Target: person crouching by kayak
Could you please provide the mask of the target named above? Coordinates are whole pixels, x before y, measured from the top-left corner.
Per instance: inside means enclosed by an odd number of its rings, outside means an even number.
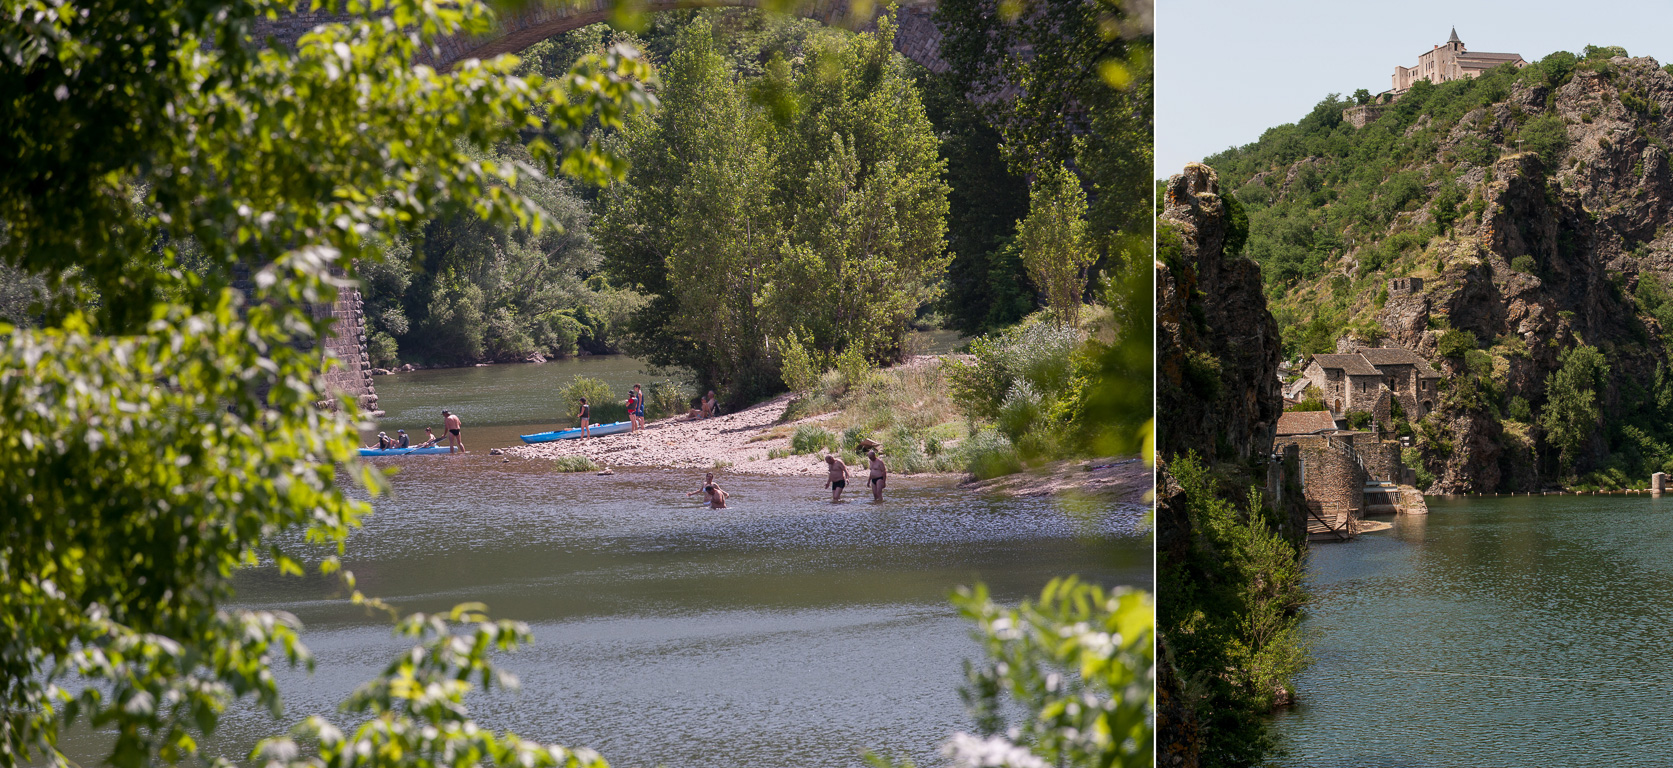
[[[826,454],[825,459],[829,471],[827,485],[832,491],[832,503],[839,503],[848,475],[848,470],[846,464],[834,454]]]
[[[449,454],[453,453],[455,445],[459,452],[465,452],[461,437],[462,423],[460,418],[445,409],[442,413],[444,417],[444,428],[447,434],[449,442]]]
[[[580,403],[578,416],[580,423],[581,437],[585,438],[590,436],[589,426],[590,418],[590,407],[586,398],[582,397]]]

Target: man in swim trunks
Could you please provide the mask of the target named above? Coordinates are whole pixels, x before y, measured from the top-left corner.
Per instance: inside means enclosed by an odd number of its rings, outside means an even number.
[[[590,407],[586,398],[582,397],[580,403],[578,416],[580,423],[581,437],[585,438],[590,436],[589,426],[590,416]]]
[[[717,485],[712,483],[707,486],[706,496],[708,506],[712,509],[727,509],[726,500],[729,495]]]
[[[445,409],[442,413],[444,420],[444,429],[448,437],[449,454],[453,453],[456,445],[458,452],[465,452],[461,437],[462,424],[461,419]]]
[[[832,503],[839,502],[848,476],[848,470],[846,464],[834,454],[826,454],[825,459],[828,469],[828,481],[827,485],[832,491]]]
[[[871,487],[875,502],[881,502],[883,490],[886,484],[887,474],[887,467],[879,457],[876,451],[872,450],[868,453],[869,463],[869,483]]]

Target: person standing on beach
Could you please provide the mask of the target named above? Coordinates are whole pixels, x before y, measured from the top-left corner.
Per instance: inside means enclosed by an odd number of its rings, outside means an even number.
[[[848,475],[848,469],[845,463],[834,454],[826,454],[825,459],[828,469],[828,480],[827,485],[832,491],[832,503],[839,503]]]
[[[460,453],[465,452],[461,437],[462,423],[460,418],[445,409],[442,413],[444,420],[444,429],[448,436],[449,442],[449,454],[453,453],[455,445]]]
[[[884,488],[886,484],[887,474],[887,467],[879,457],[876,451],[872,450],[868,453],[869,463],[869,482],[874,498],[874,502],[881,502]]]
[[[630,427],[630,434],[638,431],[639,425],[636,415],[637,401],[637,390],[631,391],[625,403]]]
[[[633,385],[633,397],[634,407],[630,409],[630,419],[636,424],[638,429],[645,429],[645,395],[639,384]]]
[[[590,407],[586,398],[582,397],[580,403],[578,416],[580,423],[581,437],[585,438],[590,436],[589,426],[590,416]]]

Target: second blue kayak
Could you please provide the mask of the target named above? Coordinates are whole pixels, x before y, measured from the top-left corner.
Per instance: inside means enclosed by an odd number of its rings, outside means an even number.
[[[582,437],[581,428],[567,429],[520,436],[525,443],[538,443],[569,439],[574,439]],[[610,435],[628,432],[631,428],[631,422],[623,421],[613,423],[589,426],[589,436],[599,436]]]

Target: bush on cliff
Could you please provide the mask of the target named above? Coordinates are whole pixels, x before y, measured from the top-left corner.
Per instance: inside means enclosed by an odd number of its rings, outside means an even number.
[[[1183,561],[1170,564],[1158,572],[1158,592],[1168,597],[1158,605],[1158,627],[1181,677],[1192,682],[1188,689],[1205,741],[1201,763],[1206,766],[1235,766],[1256,763],[1272,745],[1265,718],[1293,688],[1292,678],[1308,664],[1308,651],[1300,630],[1300,609],[1305,601],[1301,550],[1278,534],[1278,514],[1267,508],[1256,488],[1247,486],[1243,505],[1229,501],[1228,487],[1239,487],[1243,481],[1227,482],[1193,453],[1175,457],[1166,468],[1184,492],[1189,529],[1196,534]]]

